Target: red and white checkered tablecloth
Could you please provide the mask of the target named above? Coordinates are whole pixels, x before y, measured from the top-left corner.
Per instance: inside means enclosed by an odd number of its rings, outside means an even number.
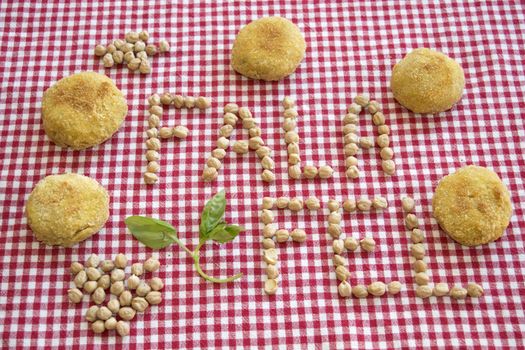
[[[525,347],[524,152],[524,104],[525,5],[517,1],[358,1],[350,3],[309,1],[205,2],[122,2],[2,1],[0,7],[2,47],[0,101],[0,149],[2,160],[0,183],[0,348],[158,348],[335,349],[364,348],[521,348]],[[405,287],[398,296],[340,299],[331,263],[331,239],[326,233],[326,207],[317,213],[279,214],[278,223],[285,227],[304,227],[309,237],[304,244],[290,243],[279,249],[281,283],[277,295],[269,297],[262,290],[265,277],[258,209],[263,196],[313,196],[323,199],[384,195],[391,205],[384,213],[343,214],[344,231],[356,237],[373,236],[379,245],[373,255],[350,254],[351,284],[398,279]],[[110,332],[95,336],[83,316],[89,302],[71,305],[65,293],[72,286],[68,266],[94,252],[108,259],[123,251],[135,262],[157,254],[162,264],[159,275],[165,282],[163,303],[132,320],[130,337],[121,338]],[[60,78],[87,69],[107,74],[121,88],[129,103],[129,113],[121,129],[106,143],[84,151],[63,150],[48,141],[42,128],[40,111],[43,92]],[[509,228],[499,241],[473,249],[457,245],[442,232],[431,215],[431,196],[439,179],[467,163],[493,167],[510,189],[514,210]],[[49,247],[36,241],[27,226],[23,207],[34,185],[45,176],[70,171],[97,178],[111,194],[110,220],[98,234],[71,248]],[[393,65],[409,51],[417,47],[435,48],[458,60],[466,73],[466,92],[458,105],[437,117],[413,115],[394,101],[388,85]],[[306,57],[294,74],[279,82],[252,81],[237,74],[230,68],[230,50],[237,31],[253,19],[271,15],[282,15],[297,24],[307,39]],[[172,222],[187,245],[196,246],[200,211],[205,201],[221,188],[227,189],[227,218],[246,227],[247,231],[225,246],[207,244],[202,255],[203,266],[211,275],[245,274],[239,282],[221,285],[204,282],[194,271],[191,259],[175,245],[157,252],[144,247],[125,230],[124,219],[130,215],[149,215]],[[367,93],[382,104],[390,127],[398,172],[391,179],[382,175],[377,149],[360,153],[362,175],[356,182],[345,178],[341,120],[351,99],[358,93]],[[222,121],[222,106],[230,101],[250,108],[263,129],[263,136],[275,154],[277,181],[269,185],[260,181],[260,165],[254,153],[241,156],[229,151],[217,182],[204,184],[199,177]],[[189,139],[162,143],[160,184],[149,188],[143,184],[147,96],[158,91],[213,98],[213,106],[206,111],[169,109],[161,121],[166,125],[185,125],[191,130]],[[426,237],[431,280],[465,285],[475,281],[484,287],[485,295],[480,299],[416,298],[409,250],[410,240],[403,223],[400,196],[413,195]],[[133,74],[124,67],[105,69],[93,53],[94,45],[123,37],[127,31],[147,29],[154,40],[165,38],[173,45],[170,53],[153,58],[151,75]],[[288,95],[297,99],[304,162],[332,164],[336,172],[331,180],[295,181],[288,179],[286,150],[282,136],[281,98]],[[361,136],[376,135],[370,121],[360,126]],[[246,131],[237,131],[231,140],[247,139]]]

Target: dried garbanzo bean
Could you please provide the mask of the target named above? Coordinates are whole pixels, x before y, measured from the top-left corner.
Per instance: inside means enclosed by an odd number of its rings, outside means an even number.
[[[344,251],[344,244],[343,240],[339,239],[334,239],[333,242],[333,252],[336,254],[342,254]]]
[[[424,235],[422,231],[420,229],[416,228],[412,230],[411,235],[411,241],[414,243],[421,243],[424,239]]]
[[[266,268],[266,273],[268,278],[271,279],[276,279],[279,275],[279,271],[275,265],[268,265]]]
[[[118,321],[116,327],[117,333],[122,337],[129,335],[130,330],[130,326],[129,323],[121,320],[122,321]]]
[[[283,130],[287,132],[290,131],[294,130],[296,127],[296,120],[288,118],[283,122]]]
[[[263,252],[263,258],[266,263],[271,265],[275,265],[277,263],[278,257],[277,251],[275,248],[271,248],[269,249],[265,249]]]
[[[110,293],[116,296],[119,296],[124,290],[125,289],[123,281],[112,282],[110,289]]]
[[[120,308],[120,303],[118,299],[111,299],[107,304],[107,307],[112,313],[117,314]]]
[[[355,103],[350,104],[347,111],[348,113],[359,114],[361,112],[362,108],[362,106],[354,102]]]
[[[358,162],[357,158],[353,156],[347,156],[345,160],[345,167],[348,168],[352,166],[357,166]]]
[[[341,265],[338,265],[335,271],[336,273],[336,277],[341,281],[346,281],[351,275],[351,274],[345,266]]]
[[[256,151],[256,153],[259,159],[265,158],[263,157],[265,156],[271,156],[272,152],[271,153],[271,149],[266,146],[261,146],[263,147],[259,147]]]
[[[106,297],[106,294],[104,290],[100,287],[98,287],[93,293],[91,297],[93,302],[98,305],[102,304],[104,301]]]
[[[219,130],[219,135],[222,136],[227,137],[229,138],[234,130],[232,126],[228,124],[224,124],[226,125],[221,126]]]
[[[357,202],[357,208],[362,211],[370,211],[372,207],[372,202],[370,199],[362,197]]]
[[[125,36],[126,41],[129,43],[134,43],[138,41],[139,39],[139,34],[136,32],[131,31],[133,32],[128,32]]]
[[[88,268],[91,267],[96,268],[99,266],[100,262],[100,258],[95,254],[91,254],[88,258],[85,265],[87,269]]]
[[[122,307],[118,312],[118,316],[119,314],[120,318],[126,321],[130,321],[131,320],[135,317],[136,313],[136,312],[133,308],[129,307]]]
[[[299,150],[300,151],[298,143],[289,143],[287,147],[287,151],[289,155],[292,154],[299,154]]]
[[[149,284],[150,286],[153,291],[158,291],[162,289],[164,285],[162,281],[159,277],[153,277],[149,282]]]
[[[143,174],[144,182],[147,184],[153,184],[157,182],[158,181],[158,177],[155,173],[149,172],[147,172]]]
[[[266,249],[275,248],[275,241],[273,239],[269,238],[264,238],[262,242],[263,248]]]
[[[388,282],[387,289],[388,293],[391,295],[395,295],[397,294],[401,291],[402,285],[399,281],[393,281],[389,283]]]
[[[390,140],[388,135],[384,134],[377,136],[376,141],[377,145],[381,148],[388,147],[390,143]]]
[[[406,227],[410,230],[414,229],[419,227],[418,219],[417,216],[411,213],[410,213],[406,215],[405,221]]]
[[[84,268],[82,264],[78,262],[74,262],[71,264],[70,271],[71,273],[75,275],[79,272],[83,270]]]
[[[376,244],[374,239],[370,237],[363,238],[365,239],[360,240],[360,245],[363,250],[367,252],[371,252],[375,250]]]
[[[240,109],[239,107],[238,114],[239,118],[244,119],[248,119],[248,118],[252,119],[252,114],[250,110],[246,107],[241,107]]]
[[[174,127],[172,133],[173,131],[174,136],[178,138],[183,139],[187,137],[189,132],[188,128],[179,125],[179,126]]]
[[[263,236],[266,238],[271,238],[274,236],[277,229],[275,225],[271,224],[267,224],[263,229]]]
[[[162,301],[162,296],[160,292],[158,291],[152,291],[148,293],[145,298],[151,306],[152,305],[157,305],[161,303]]]
[[[353,156],[357,154],[359,150],[359,148],[357,144],[353,143],[349,143],[344,146],[344,152],[345,156]]]
[[[384,134],[388,135],[390,134],[390,130],[388,126],[389,125],[380,125],[379,127],[378,125],[377,131],[379,135],[383,135]]]
[[[433,291],[433,295],[439,297],[448,295],[450,290],[449,291],[449,287],[447,283],[437,283],[434,287]]]
[[[196,99],[195,104],[195,106],[200,109],[204,109],[209,108],[211,104],[210,100],[205,97],[201,96],[200,96]]]
[[[88,278],[86,272],[83,270],[81,270],[81,271],[77,273],[74,279],[74,283],[77,288],[82,288],[85,283],[87,282]]]
[[[403,198],[402,199],[402,206],[405,213],[411,213],[414,211],[415,205],[415,201],[410,197],[405,197]]]
[[[83,287],[84,291],[90,294],[98,287],[98,281],[87,281],[84,285]]]
[[[357,134],[353,133],[350,133],[344,136],[344,144],[355,143],[355,144],[359,143],[359,137]]]
[[[138,58],[135,58],[130,61],[129,61],[127,66],[130,70],[134,71],[138,70],[140,66],[142,61]]]
[[[299,211],[303,209],[304,205],[302,200],[298,198],[292,198],[288,204],[288,209],[292,210],[293,211]]]
[[[134,44],[133,51],[137,53],[141,52],[145,50],[146,45],[143,41],[139,40]]]
[[[262,134],[262,129],[260,127],[256,126],[254,127],[253,127],[248,130],[250,138],[251,137],[261,136]]]
[[[393,151],[391,148],[387,147],[381,149],[380,154],[381,159],[386,160],[391,160],[393,157]]]
[[[86,312],[85,317],[87,321],[92,322],[96,321],[97,319],[97,313],[99,309],[99,307],[95,305],[93,306],[91,306]]]
[[[146,134],[148,138],[155,138],[159,136],[159,132],[157,128],[155,127],[149,128],[151,129],[146,130]],[[168,129],[170,129],[169,127]]]
[[[395,172],[395,163],[391,160],[383,160],[381,164],[382,166],[382,168],[385,174],[389,175],[393,175]]]
[[[131,275],[127,280],[127,287],[132,290],[136,289],[140,284],[140,278],[136,275]]]
[[[345,124],[343,128],[343,134],[346,135],[350,134],[351,133],[356,133],[357,131],[357,125],[353,124]]]
[[[388,207],[388,203],[385,197],[377,196],[372,201],[372,205],[375,209],[379,210],[383,210],[387,208]]]
[[[260,220],[265,224],[269,224],[273,222],[274,218],[273,213],[271,210],[266,209],[262,209],[260,216]]]
[[[373,100],[370,100],[368,106],[368,112],[373,115],[382,110],[381,106],[377,101]]]
[[[118,51],[113,52],[112,56],[115,63],[117,64],[121,64],[123,62],[124,58],[124,53],[122,51],[116,50]]]
[[[368,290],[366,286],[361,284],[358,284],[352,288],[352,293],[355,297],[360,298],[366,298],[368,295]]]
[[[381,126],[385,124],[385,117],[383,113],[381,112],[376,112],[372,117],[373,124],[377,126]]]
[[[484,292],[483,288],[479,285],[475,283],[469,283],[467,287],[467,292],[470,297],[476,297],[474,298],[480,297],[482,296]]]
[[[91,324],[91,328],[94,333],[99,334],[103,333],[105,330],[105,325],[104,321],[100,320],[97,320]]]
[[[415,280],[416,284],[421,285],[426,285],[429,283],[430,279],[428,275],[424,272],[417,272],[415,276]]]
[[[275,166],[275,163],[271,157],[266,156],[262,159],[261,160],[261,165],[263,168],[264,169],[273,170]]]
[[[335,254],[333,257],[333,262],[334,266],[338,266],[342,265],[344,266],[348,265],[348,260],[340,255]]]
[[[114,263],[115,267],[120,269],[124,269],[126,268],[128,259],[127,258],[124,254],[120,253],[115,257]]]
[[[131,305],[131,302],[133,298],[131,292],[127,290],[124,290],[119,296],[119,301],[121,306],[127,306]]]
[[[148,44],[145,49],[146,54],[149,56],[153,56],[157,54],[157,50],[158,51],[156,46],[152,44]]]
[[[275,174],[271,171],[267,169],[265,169],[261,174],[261,179],[266,182],[271,182],[275,181]]]
[[[166,139],[170,138],[174,136],[173,132],[173,128],[169,127],[163,127],[159,130],[158,134],[160,138]]]
[[[271,295],[275,294],[278,288],[278,283],[276,279],[270,279],[270,278],[266,280],[264,286],[264,290],[267,295]]]
[[[367,289],[369,294],[373,295],[374,296],[381,296],[385,294],[386,292],[386,286],[383,282],[377,281],[370,284]]]
[[[217,148],[213,150],[211,154],[212,154],[212,156],[220,160],[221,160],[225,157],[226,153],[227,152],[223,149]]]
[[[191,96],[188,96],[184,97],[184,107],[188,109],[191,109],[195,107],[195,98]]]
[[[111,68],[114,64],[114,60],[112,54],[112,53],[107,52],[103,57],[103,63],[104,67],[109,68]]]
[[[243,127],[243,128],[248,129],[248,130],[257,126],[256,122],[254,118],[250,118],[248,117],[244,119],[243,120],[241,116]],[[239,118],[241,114],[242,113],[239,113]]]
[[[139,32],[138,36],[139,40],[146,41],[149,39],[149,34],[148,32],[143,30],[144,31]]]
[[[341,214],[337,212],[331,212],[328,217],[328,222],[331,224],[335,224],[339,225],[341,222]]]
[[[305,178],[309,179],[313,179],[318,175],[318,171],[317,167],[310,165],[305,165],[303,169],[303,174]]]
[[[427,264],[422,260],[416,260],[413,265],[413,268],[416,273],[425,272],[427,271]]]
[[[181,95],[174,95],[172,103],[174,104],[175,108],[181,109],[184,105],[185,100],[183,96]]]
[[[237,104],[233,103],[229,103],[224,106],[224,113],[230,113],[237,114],[239,111],[239,107]]]
[[[414,258],[420,260],[424,258],[425,254],[425,250],[424,246],[420,243],[416,243],[418,244],[413,244],[411,247],[411,253]]]
[[[116,329],[117,323],[117,321],[115,317],[109,317],[104,323],[105,329],[109,330],[113,330]]]
[[[468,293],[466,289],[458,286],[453,286],[455,287],[451,288],[449,295],[453,298],[457,300],[465,299]]]
[[[282,209],[287,208],[290,201],[290,199],[286,197],[279,197],[278,199],[277,197],[276,204],[275,202],[277,208]]]
[[[218,177],[218,173],[216,168],[210,167],[206,167],[203,172],[202,175],[202,179],[207,182],[215,180]]]
[[[360,174],[358,169],[357,166],[349,166],[345,173],[348,178],[354,179],[358,178]]]
[[[134,53],[135,52],[129,51],[125,53],[123,57],[123,61],[127,63],[128,65],[133,59],[137,58],[136,57]]]
[[[347,113],[343,119],[343,123],[344,125],[349,124],[357,124],[359,120],[359,116],[353,113]]]
[[[216,158],[212,157],[211,157],[207,159],[206,164],[208,167],[212,167],[218,170],[219,169],[220,169],[222,165],[221,161]]]
[[[105,46],[99,44],[98,46],[97,44],[94,50],[95,55],[100,57],[104,56],[107,52],[107,50]]]
[[[344,241],[344,248],[350,251],[354,251],[358,248],[359,244],[358,242],[355,238],[351,237],[347,237]]]
[[[153,272],[157,271],[160,267],[160,263],[156,258],[150,257],[145,261],[143,265],[144,269],[145,270],[149,272]]]
[[[343,207],[344,211],[348,212],[352,212],[356,211],[357,207],[356,201],[352,199],[348,199],[343,202]]]
[[[278,229],[275,234],[275,238],[278,243],[283,243],[289,240],[290,234],[288,230],[282,229]]]
[[[283,115],[285,118],[286,119],[296,119],[298,115],[298,113],[296,109],[294,108],[291,108],[284,110]]]
[[[341,297],[346,298],[351,296],[351,291],[352,291],[351,287],[349,283],[345,281],[341,281],[341,282],[338,286],[338,292]]]
[[[160,123],[160,119],[159,116],[153,114],[148,117],[148,124],[149,128],[156,128],[158,127]]]
[[[248,142],[249,146],[250,149],[255,150],[256,150],[261,147],[264,146],[264,142],[261,137],[257,136],[253,137],[251,137]]]
[[[296,105],[295,104],[294,100],[290,97],[289,98],[288,96],[284,98],[282,102],[282,106],[286,109],[292,108]]]
[[[293,241],[301,243],[305,241],[306,239],[306,233],[304,230],[300,229],[295,229],[290,233],[290,237],[291,237]]]
[[[432,287],[431,287],[427,285],[421,285],[416,288],[416,296],[420,298],[428,298],[433,295],[432,294],[433,292]]]
[[[151,290],[151,288],[147,283],[143,282],[142,281],[136,289],[136,294],[139,296],[143,297],[147,295]]]
[[[289,131],[285,133],[285,142],[288,144],[294,143],[298,143],[299,141],[299,135],[294,131]]]
[[[340,209],[340,205],[339,201],[330,199],[327,203],[327,206],[330,212],[335,212],[339,210]]]
[[[104,321],[108,319],[112,316],[112,311],[108,308],[104,306],[101,306],[97,311],[97,318]]]
[[[78,288],[68,289],[68,296],[69,300],[73,303],[78,303],[82,301],[83,294]]]
[[[335,239],[339,238],[342,232],[340,225],[336,224],[329,224],[328,228],[327,230],[330,235]]]
[[[305,203],[306,207],[310,210],[316,210],[320,209],[320,201],[315,197],[310,197],[306,199]]]
[[[299,164],[297,164],[289,167],[288,171],[289,175],[290,178],[295,179],[300,179],[302,174],[302,172]]]
[[[354,102],[359,105],[363,107],[367,107],[369,103],[370,99],[367,95],[359,95],[354,98]]]
[[[273,208],[275,205],[275,199],[271,197],[264,197],[262,203],[262,208],[265,209],[273,209]]]
[[[164,40],[160,40],[159,43],[159,49],[161,53],[168,52],[170,50],[170,46],[168,42],[169,41]]]
[[[372,138],[368,137],[361,137],[359,140],[359,144],[361,148],[365,149],[369,149],[373,147],[374,146],[374,142]]]
[[[322,179],[327,179],[332,177],[334,172],[332,168],[333,167],[331,167],[327,165],[323,165],[319,167],[318,172],[318,176]]]
[[[295,165],[300,163],[301,161],[301,159],[299,155],[297,154],[290,154],[288,157],[288,161],[289,165]]]
[[[226,150],[229,146],[230,142],[228,138],[221,136],[221,138],[220,136],[216,142],[216,144],[217,148],[221,148]]]

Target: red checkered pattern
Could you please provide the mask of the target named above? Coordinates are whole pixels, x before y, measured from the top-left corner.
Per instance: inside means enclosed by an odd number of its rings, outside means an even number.
[[[3,163],[0,179],[1,234],[0,305],[0,348],[118,347],[131,348],[247,348],[251,349],[446,348],[523,348],[525,328],[524,170],[524,104],[525,5],[508,1],[437,2],[356,1],[352,3],[289,1],[168,2],[4,1],[0,3],[2,50],[0,101],[0,145]],[[331,261],[331,239],[325,232],[327,211],[279,214],[277,222],[281,227],[303,227],[310,234],[306,243],[286,245],[279,249],[279,265],[283,277],[277,295],[269,297],[262,292],[265,265],[261,257],[261,228],[257,215],[262,196],[316,196],[322,199],[384,195],[391,205],[384,213],[343,214],[344,230],[353,236],[373,235],[379,246],[373,254],[350,256],[353,283],[369,283],[375,280],[400,280],[406,287],[397,297],[339,299]],[[107,259],[123,251],[135,262],[157,254],[163,264],[159,276],[165,280],[164,303],[132,321],[130,337],[121,338],[110,332],[95,336],[83,315],[89,303],[70,305],[65,294],[71,285],[68,265],[94,252]],[[62,150],[47,140],[41,124],[40,109],[43,92],[60,78],[86,69],[108,74],[121,89],[129,102],[129,115],[118,133],[102,145],[83,151]],[[515,213],[503,238],[485,246],[470,248],[457,245],[440,230],[431,215],[431,197],[438,180],[459,167],[473,163],[493,168],[510,188]],[[98,234],[72,248],[48,247],[36,241],[27,226],[23,206],[34,185],[45,175],[74,171],[98,179],[111,193],[110,220]],[[394,101],[388,87],[393,64],[416,47],[433,47],[460,61],[466,76],[465,93],[459,105],[437,117],[413,115]],[[254,18],[281,14],[297,24],[305,36],[308,53],[295,74],[279,82],[263,82],[246,79],[230,69],[230,48],[238,30]],[[203,249],[203,268],[212,275],[245,274],[239,282],[223,285],[207,283],[194,272],[191,259],[175,245],[156,253],[144,247],[125,231],[124,218],[130,215],[148,215],[171,221],[189,247],[197,244],[199,213],[205,201],[221,188],[227,188],[227,219],[245,226],[247,231],[225,246],[209,244]],[[395,177],[384,177],[377,150],[363,151],[358,156],[363,174],[357,181],[344,176],[342,117],[353,96],[365,92],[382,104],[390,128],[397,169]],[[199,179],[222,119],[222,106],[231,101],[250,108],[263,129],[263,137],[275,152],[277,182],[269,185],[262,182],[257,156],[252,152],[241,156],[229,151],[217,181],[206,184]],[[193,96],[211,96],[214,106],[206,111],[168,109],[162,124],[188,126],[191,135],[184,141],[163,142],[160,183],[152,187],[143,184],[147,98],[152,93],[166,91]],[[456,284],[476,281],[486,289],[483,298],[458,301],[447,298],[416,299],[407,237],[399,197],[404,195],[414,196],[425,233],[431,279]],[[127,31],[147,29],[155,41],[165,38],[173,45],[170,54],[153,57],[151,75],[134,74],[124,67],[105,69],[93,53],[94,45],[122,38]],[[298,124],[304,162],[334,165],[333,179],[294,181],[288,179],[286,151],[282,135],[281,99],[288,94],[295,98],[301,112]],[[376,136],[371,122],[360,124],[361,136]],[[246,131],[238,128],[231,140],[247,139]]]

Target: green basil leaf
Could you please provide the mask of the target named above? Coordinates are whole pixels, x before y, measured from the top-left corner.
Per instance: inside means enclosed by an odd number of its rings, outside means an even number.
[[[243,227],[236,225],[226,225],[223,227],[218,227],[210,232],[209,238],[219,243],[225,243],[233,240],[240,232],[244,231]]]
[[[207,240],[211,231],[220,223],[221,223],[223,218],[226,206],[225,192],[223,189],[207,202],[203,210],[201,215],[201,219],[199,227],[200,239],[201,242]]]
[[[142,216],[129,216],[125,221],[126,226],[135,238],[148,247],[155,249],[161,249],[166,247],[175,242],[179,244],[179,242],[176,229],[168,223],[160,220]]]

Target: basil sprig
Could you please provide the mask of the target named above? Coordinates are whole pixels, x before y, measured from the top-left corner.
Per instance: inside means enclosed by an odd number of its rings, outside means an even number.
[[[241,277],[242,273],[223,279],[214,278],[208,275],[201,269],[199,261],[200,259],[199,252],[201,248],[209,239],[221,244],[232,241],[239,233],[245,231],[242,226],[228,224],[223,218],[225,212],[226,204],[225,191],[222,190],[206,203],[201,214],[201,219],[199,227],[199,243],[193,252],[186,247],[178,238],[176,229],[168,223],[157,219],[141,216],[131,216],[125,219],[125,223],[129,230],[135,238],[148,247],[155,249],[161,249],[166,247],[175,242],[189,254],[193,257],[195,267],[198,273],[206,280],[216,283],[224,283],[233,281]]]

